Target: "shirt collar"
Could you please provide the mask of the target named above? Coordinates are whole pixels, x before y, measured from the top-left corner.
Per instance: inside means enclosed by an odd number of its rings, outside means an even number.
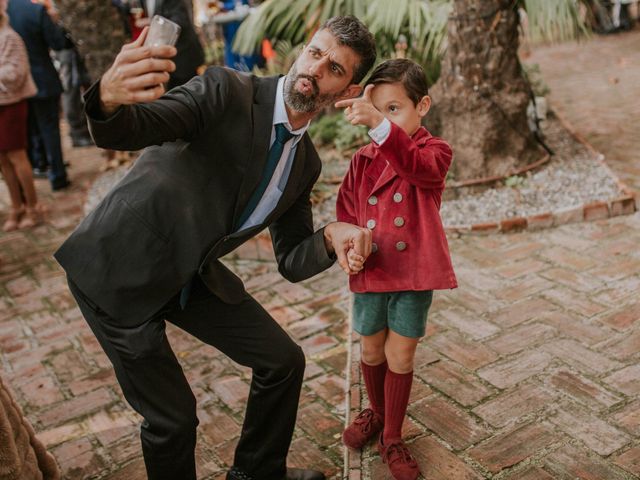
[[[276,93],[275,105],[273,119],[273,124],[274,126],[279,123],[283,123],[290,132],[295,135],[293,141],[293,145],[297,144],[307,130],[310,124],[310,121],[302,127],[296,130],[292,130],[286,110],[284,98],[284,87],[286,76],[279,77]]]

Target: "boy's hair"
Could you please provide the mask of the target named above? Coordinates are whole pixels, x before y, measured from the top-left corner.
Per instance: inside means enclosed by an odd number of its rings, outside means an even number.
[[[428,94],[428,84],[425,73],[422,67],[414,61],[407,59],[392,59],[383,62],[376,67],[367,81],[367,85],[370,84],[376,85],[380,84],[401,83],[410,99],[411,99],[416,106],[422,98]]]
[[[368,29],[359,19],[352,15],[331,17],[320,28],[320,30],[326,29],[337,39],[339,44],[351,48],[360,57],[360,61],[356,66],[354,70],[352,82],[357,84],[361,82],[376,61],[376,52],[375,39]]]

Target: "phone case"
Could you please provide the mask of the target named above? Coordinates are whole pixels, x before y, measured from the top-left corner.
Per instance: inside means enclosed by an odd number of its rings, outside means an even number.
[[[151,21],[150,28],[145,41],[144,45],[154,46],[167,45],[175,46],[180,33],[181,29],[180,25],[166,18],[156,14]]]

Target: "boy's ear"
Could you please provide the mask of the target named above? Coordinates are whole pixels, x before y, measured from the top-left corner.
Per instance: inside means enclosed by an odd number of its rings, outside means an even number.
[[[358,97],[361,93],[363,89],[363,87],[357,84],[350,84],[345,90],[343,94],[338,98],[341,99],[348,99]]]
[[[431,99],[429,95],[424,95],[418,103],[417,107],[417,111],[420,117],[424,117],[428,112],[430,110],[431,104]]]

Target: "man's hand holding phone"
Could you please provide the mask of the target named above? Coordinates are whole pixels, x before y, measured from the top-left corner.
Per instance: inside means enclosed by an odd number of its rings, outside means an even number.
[[[103,112],[107,117],[112,114],[122,105],[150,102],[155,100],[163,95],[165,90],[163,84],[169,80],[169,73],[175,70],[175,64],[170,59],[178,53],[173,45],[153,45],[145,46],[144,43],[149,33],[149,28],[145,28],[139,37],[134,42],[124,45],[110,68],[105,72],[100,82],[100,104]]]

